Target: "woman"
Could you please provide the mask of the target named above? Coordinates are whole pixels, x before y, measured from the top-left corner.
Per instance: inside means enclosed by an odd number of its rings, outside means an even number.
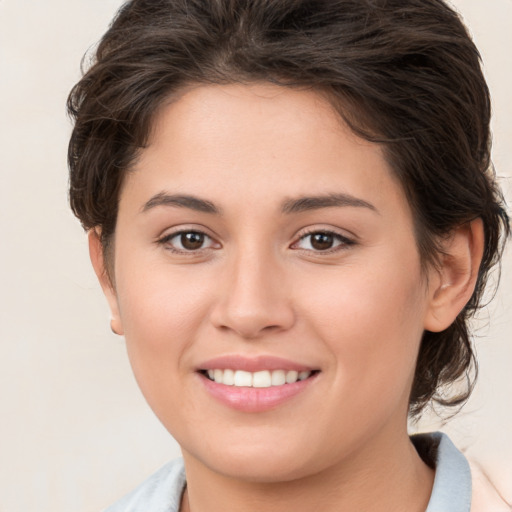
[[[426,511],[510,510],[497,492],[441,433],[409,438],[406,418],[417,416],[431,400],[450,406],[463,404],[472,388],[454,393],[449,386],[471,374],[474,359],[467,322],[479,304],[489,270],[498,262],[509,227],[489,159],[489,97],[476,49],[457,15],[441,0],[376,1],[336,0],[133,0],[123,7],[97,49],[95,62],[70,94],[69,109],[76,120],[69,151],[71,206],[89,233],[91,259],[112,311],[112,331],[124,335],[135,376],[151,408],[182,447],[183,459],[167,466],[109,510],[179,511],[282,510],[389,510]]]

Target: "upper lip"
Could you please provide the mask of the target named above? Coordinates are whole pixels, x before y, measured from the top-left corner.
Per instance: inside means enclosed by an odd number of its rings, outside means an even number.
[[[268,371],[279,370],[312,371],[318,369],[313,367],[279,357],[263,355],[250,357],[238,355],[225,355],[210,359],[201,363],[197,370],[229,369],[253,372],[268,370]]]

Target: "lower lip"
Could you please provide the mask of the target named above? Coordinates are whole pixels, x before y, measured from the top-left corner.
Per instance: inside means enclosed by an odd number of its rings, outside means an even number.
[[[199,375],[207,391],[215,398],[231,408],[244,412],[262,412],[277,408],[299,394],[304,392],[316,379],[318,374],[314,374],[307,379],[293,383],[279,386],[273,386],[265,388],[239,387],[224,385],[213,381],[201,374]]]

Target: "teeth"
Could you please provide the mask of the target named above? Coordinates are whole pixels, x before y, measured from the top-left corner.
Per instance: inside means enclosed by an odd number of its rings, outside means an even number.
[[[218,369],[214,370],[214,378],[215,382],[219,383],[223,383],[223,371]]]
[[[256,372],[253,374],[252,383],[253,387],[263,388],[270,387],[271,385],[271,375],[269,371],[258,371],[260,372]]]
[[[298,372],[296,371],[288,371],[286,374],[286,383],[290,384],[291,383],[296,382],[298,379]]]
[[[226,369],[228,370],[224,370],[223,375],[222,383],[226,385],[234,385],[235,382],[234,375],[235,372],[232,370]]]
[[[298,372],[294,370],[282,370],[250,372],[240,370],[224,369],[211,369],[206,372],[209,379],[221,384],[238,387],[247,387],[264,388],[274,386],[280,386],[286,384],[291,384],[306,379],[311,375],[312,371],[304,371]]]
[[[271,377],[271,385],[274,386],[284,385],[286,382],[286,372],[283,370],[276,370],[272,372]]]
[[[244,371],[238,370],[234,373],[234,385],[238,387],[251,387],[253,383],[252,381],[253,381],[252,373]]]

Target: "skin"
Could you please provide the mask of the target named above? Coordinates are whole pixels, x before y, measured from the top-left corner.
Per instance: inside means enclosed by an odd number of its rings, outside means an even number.
[[[427,505],[433,482],[433,471],[419,458],[406,433],[408,402],[422,330],[441,330],[449,326],[471,295],[482,250],[483,237],[480,220],[462,227],[445,240],[440,268],[422,273],[409,205],[379,146],[357,138],[343,124],[326,101],[313,91],[282,88],[269,84],[196,86],[159,111],[149,145],[125,180],[120,197],[113,265],[115,288],[107,276],[97,231],[90,233],[91,258],[110,305],[114,330],[124,335],[134,374],[151,408],[182,447],[188,483],[181,510],[203,511],[366,510],[424,511]],[[269,411],[252,413],[233,410],[207,393],[197,369],[205,360],[227,354],[248,356],[274,355],[320,370],[305,391]],[[300,198],[344,194],[359,202],[283,213],[283,203]],[[219,212],[213,213],[159,200],[163,194],[192,196],[210,202]],[[202,232],[207,235],[198,249],[184,250],[176,231]],[[309,233],[333,232],[331,250],[318,249]]]

